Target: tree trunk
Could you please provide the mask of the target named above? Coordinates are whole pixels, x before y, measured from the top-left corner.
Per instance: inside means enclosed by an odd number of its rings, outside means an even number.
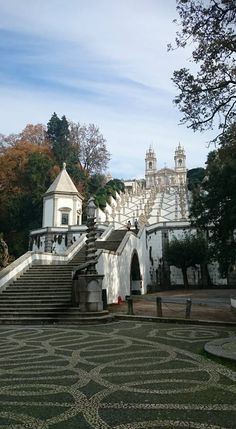
[[[184,287],[187,288],[189,287],[187,273],[187,268],[185,267],[183,267],[181,268],[182,272],[184,284]]]
[[[201,275],[201,283],[202,287],[207,286],[212,286],[212,282],[209,274],[208,267],[207,263],[204,263],[200,265]]]

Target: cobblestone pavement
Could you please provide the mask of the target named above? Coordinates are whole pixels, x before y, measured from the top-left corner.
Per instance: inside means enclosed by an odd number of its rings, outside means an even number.
[[[0,332],[0,405],[0,428],[17,429],[31,428],[36,429],[142,429],[186,428],[199,429],[236,429],[236,406],[235,402],[236,384],[236,374],[231,365],[226,366],[207,358],[203,351],[204,344],[213,339],[235,336],[235,329],[230,327],[222,327],[173,324],[160,324],[148,322],[128,321],[120,321],[101,326],[69,327],[1,327]]]

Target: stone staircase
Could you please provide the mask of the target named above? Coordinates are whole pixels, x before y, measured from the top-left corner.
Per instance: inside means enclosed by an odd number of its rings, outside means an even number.
[[[85,245],[68,264],[62,265],[34,265],[30,268],[16,280],[9,285],[6,289],[0,293],[0,324],[47,324],[60,323],[67,324],[88,323],[107,322],[109,319],[108,311],[104,311],[97,314],[93,313],[80,313],[78,308],[72,307],[71,300],[72,274],[73,269],[80,263],[84,262],[85,258]]]
[[[106,241],[101,241],[97,240],[96,243],[97,250],[98,249],[104,249],[112,251],[116,251],[127,232],[127,229],[119,229],[111,232],[110,236],[108,237]]]

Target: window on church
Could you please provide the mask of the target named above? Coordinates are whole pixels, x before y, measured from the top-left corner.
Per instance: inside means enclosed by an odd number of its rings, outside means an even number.
[[[149,169],[152,169],[152,162],[149,162]]]
[[[182,164],[182,159],[179,159],[178,163],[180,167]]]
[[[64,225],[68,225],[69,221],[69,214],[67,213],[62,213],[61,216],[61,224]]]

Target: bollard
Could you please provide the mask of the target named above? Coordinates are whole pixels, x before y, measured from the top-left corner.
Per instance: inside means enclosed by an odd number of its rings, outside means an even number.
[[[108,306],[107,299],[107,289],[102,289],[102,298],[103,306],[103,310],[107,310]]]
[[[157,317],[162,317],[162,298],[160,297],[156,297],[156,305]]]
[[[186,301],[186,311],[185,318],[188,319],[190,318],[191,309],[192,301],[189,297]]]
[[[132,315],[134,314],[133,309],[133,299],[131,297],[127,297],[128,311],[128,315]]]

